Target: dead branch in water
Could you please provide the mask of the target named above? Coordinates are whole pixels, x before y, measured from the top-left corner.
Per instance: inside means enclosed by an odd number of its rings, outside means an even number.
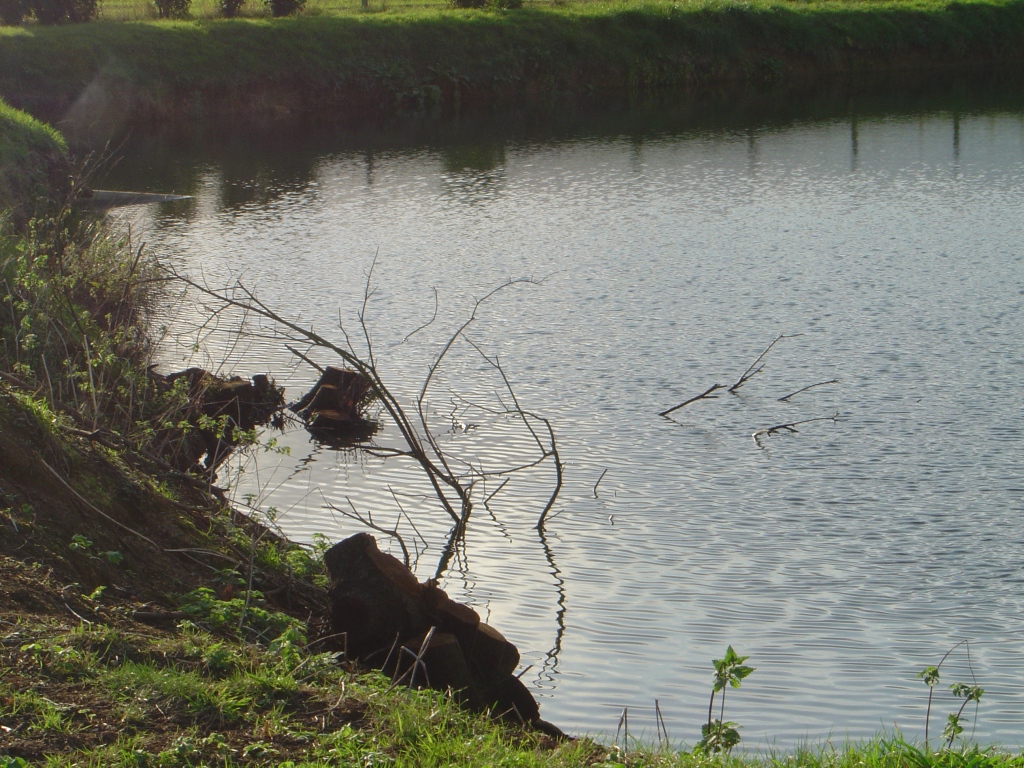
[[[315,348],[336,355],[350,368],[370,381],[370,390],[401,434],[401,446],[367,446],[363,449],[375,455],[408,458],[418,464],[431,486],[435,497],[454,524],[438,570],[440,576],[464,533],[473,508],[473,490],[478,481],[501,475],[506,476],[551,460],[555,469],[555,487],[539,517],[536,527],[542,527],[562,487],[564,466],[560,459],[553,429],[548,420],[522,408],[509,380],[496,357],[492,359],[467,337],[467,331],[476,320],[484,303],[502,291],[524,283],[536,284],[531,278],[509,279],[475,301],[468,316],[441,345],[411,403],[402,403],[381,377],[367,318],[375,288],[371,285],[376,258],[370,267],[357,316],[361,329],[356,338],[364,349],[360,354],[341,321],[339,326],[345,344],[335,343],[320,333],[287,319],[268,305],[251,289],[239,282],[224,288],[215,288],[181,273],[169,270],[170,275],[215,304],[211,311],[214,315],[232,308],[252,317],[269,321],[275,333],[297,357],[317,367],[307,354]],[[430,424],[428,401],[432,386],[450,352],[460,340],[469,344],[497,371],[513,404],[509,406],[498,397],[502,407],[490,412],[519,418],[538,446],[539,456],[516,466],[507,466],[485,471],[442,447]],[[404,509],[392,529],[379,525],[366,515],[360,514],[353,505],[352,512],[332,507],[336,511],[397,540],[408,564],[410,557],[408,548],[397,532],[402,514],[412,524]],[[437,313],[437,296],[435,291],[434,317],[409,336],[421,331],[435,321]]]
[[[658,414],[659,416],[666,417],[673,412],[701,399],[714,399],[718,396],[713,394],[718,390],[724,388],[724,385],[716,383],[700,394]]]
[[[555,467],[555,484],[548,501],[540,514],[535,527],[538,531],[543,530],[545,521],[559,494],[563,485],[564,465],[561,461],[553,428],[548,419],[523,409],[513,388],[497,356],[492,359],[481,350],[474,342],[467,338],[467,343],[474,348],[483,359],[495,369],[502,380],[514,406],[506,410],[511,415],[518,416],[533,438],[540,453],[539,460],[519,468],[524,469],[550,459]],[[547,433],[547,441],[542,440],[531,423],[531,419],[543,425]]]
[[[773,347],[781,340],[787,338],[793,338],[804,334],[779,334],[761,353],[739,378],[735,383],[728,388],[729,393],[734,393],[748,381],[762,371],[764,367],[763,360]]]
[[[832,379],[832,380],[820,382],[801,388],[783,397],[778,398],[778,401],[787,402],[792,397],[803,392],[807,391],[816,387],[840,383],[840,379]]]
[[[840,419],[840,413],[837,411],[833,416],[812,418],[788,423],[781,424],[755,431],[751,436],[760,447],[761,438],[786,432],[791,433],[798,433],[797,426],[809,423],[823,421],[831,421],[837,424]]]

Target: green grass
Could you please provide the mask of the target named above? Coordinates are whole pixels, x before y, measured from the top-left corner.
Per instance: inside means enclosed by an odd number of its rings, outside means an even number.
[[[190,21],[109,21],[53,28],[30,26],[0,29],[0,91],[19,104],[62,113],[72,107],[94,118],[99,113],[164,119],[210,111],[277,113],[281,111],[389,111],[501,101],[601,89],[637,90],[735,80],[763,82],[789,77],[907,69],[997,69],[1019,64],[1024,52],[1024,1],[1020,0],[751,0],[685,0],[528,2],[521,11],[457,10],[442,3],[372,0],[369,13],[350,0],[313,0],[300,18],[273,20],[261,16],[232,20],[214,20],[214,0],[198,0]],[[145,19],[151,11],[143,0],[104,5],[103,19]],[[251,2],[246,13],[266,14],[261,5]]]
[[[509,766],[525,768],[616,767],[693,768],[1021,768],[1024,756],[971,746],[932,753],[890,734],[863,742],[806,746],[790,751],[710,756],[633,744],[626,750],[585,739],[560,743],[467,713],[441,693],[390,688],[388,679],[338,664],[333,656],[302,650],[297,658],[286,658],[268,647],[212,634],[189,621],[166,631],[127,623],[112,608],[106,616],[112,623],[73,626],[59,620],[20,619],[0,649],[6,672],[0,687],[0,724],[17,731],[17,740],[0,738],[0,753],[51,766],[293,766],[384,765],[407,768]]]
[[[35,192],[41,191],[52,164],[66,154],[67,146],[63,136],[53,128],[0,100],[0,211],[22,203]]]

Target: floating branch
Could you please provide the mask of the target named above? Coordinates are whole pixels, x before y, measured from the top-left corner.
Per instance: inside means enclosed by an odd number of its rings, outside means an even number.
[[[724,385],[716,383],[702,393],[658,414],[659,416],[666,417],[673,412],[682,408],[689,404],[702,399],[715,399],[717,396],[713,394],[718,390],[724,388]]]
[[[841,383],[839,379],[834,379],[821,382],[804,387],[789,394],[783,397],[778,398],[778,401],[784,402],[788,401],[791,397],[819,386],[837,384]]]
[[[821,421],[830,421],[837,423],[840,419],[840,415],[837,411],[833,416],[825,417],[818,417],[799,421],[776,425],[768,428],[757,430],[751,436],[760,446],[760,438],[782,433],[783,432],[794,433],[798,433],[796,427],[804,424]]]
[[[771,349],[781,340],[787,338],[792,338],[803,334],[779,334],[761,353],[755,360],[733,385],[728,388],[729,393],[734,393],[748,381],[762,371],[765,364],[762,362]]]

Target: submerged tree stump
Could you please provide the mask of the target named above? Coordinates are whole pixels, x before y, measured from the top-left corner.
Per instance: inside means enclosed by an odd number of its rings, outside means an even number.
[[[319,381],[297,402],[288,407],[304,421],[310,433],[316,438],[325,442],[357,441],[372,436],[377,428],[377,424],[362,415],[373,398],[372,385],[367,377],[355,371],[329,366],[324,371]]]

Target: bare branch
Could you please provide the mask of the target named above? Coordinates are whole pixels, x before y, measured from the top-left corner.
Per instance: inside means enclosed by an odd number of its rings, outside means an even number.
[[[831,380],[821,382],[804,387],[783,397],[778,398],[778,401],[787,402],[792,397],[803,392],[807,391],[816,387],[840,383],[840,379],[833,379]]]
[[[486,508],[489,503],[505,486],[509,482],[510,478],[505,478],[497,488],[484,499],[483,503]]]
[[[761,438],[786,432],[791,433],[798,433],[797,426],[809,423],[823,421],[831,421],[837,424],[840,420],[840,413],[837,411],[833,416],[825,417],[819,417],[781,424],[755,431],[751,436],[760,447]]]
[[[434,310],[431,319],[426,323],[415,329],[405,336],[403,343],[407,341],[414,335],[430,326],[436,320],[438,312],[439,306],[438,292],[436,286],[432,286],[435,302]]]
[[[696,401],[703,399],[714,399],[718,396],[713,394],[718,390],[724,388],[724,385],[716,383],[700,394],[658,414],[659,416],[666,417],[673,412],[682,408]]]
[[[595,484],[593,490],[594,498],[598,498],[598,494],[597,490],[600,483],[608,472],[608,468],[605,468],[602,472]]]
[[[322,375],[325,371],[325,369],[314,361],[290,345],[286,344],[285,347],[297,357],[308,364],[315,369]]]
[[[339,513],[348,518],[353,519],[365,526],[393,538],[399,545],[403,553],[404,562],[406,567],[410,567],[410,558],[407,546],[398,529],[399,519],[392,528],[386,528],[373,521],[372,513],[368,512],[366,516],[360,513],[350,498],[346,496],[346,500],[351,508],[351,512],[325,501],[326,508]]]
[[[358,315],[358,317],[363,333],[366,344],[367,354],[367,358],[371,367],[375,366],[375,363],[371,338],[366,320],[368,303],[376,290],[372,287],[372,277],[379,253],[379,247],[374,255],[367,273],[364,288],[364,293],[362,305]]]
[[[764,366],[762,362],[770,350],[781,340],[787,338],[794,338],[803,334],[779,334],[761,353],[733,385],[728,388],[729,393],[733,393],[745,384],[749,380],[755,376],[762,370]]]

